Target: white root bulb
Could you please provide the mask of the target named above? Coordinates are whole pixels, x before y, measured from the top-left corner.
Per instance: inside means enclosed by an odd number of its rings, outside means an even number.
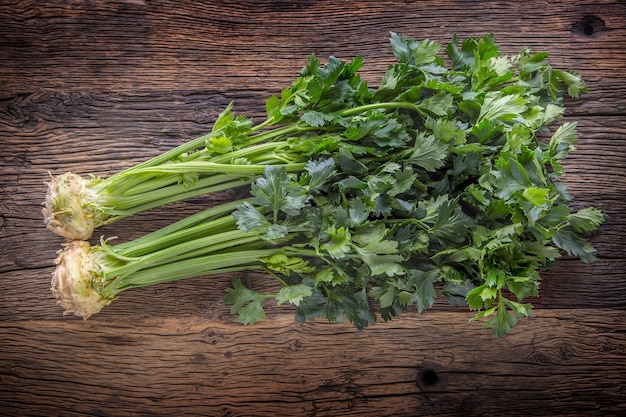
[[[72,173],[66,173],[55,177],[49,182],[43,210],[44,221],[48,229],[59,235],[71,240],[86,240],[90,238],[96,225],[94,214],[92,196],[87,187],[87,180],[80,176]]]
[[[84,241],[72,241],[65,244],[63,249],[58,252],[58,257],[55,262],[56,268],[52,275],[51,289],[59,304],[65,309],[64,315],[72,313],[85,319],[98,312],[113,300],[105,298],[95,289],[94,282],[98,268],[93,256],[89,243]]]

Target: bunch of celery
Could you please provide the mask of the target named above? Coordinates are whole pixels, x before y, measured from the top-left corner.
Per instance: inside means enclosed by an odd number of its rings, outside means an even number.
[[[451,68],[438,55],[441,46],[428,40],[416,41],[392,33],[391,45],[398,62],[389,67],[377,89],[370,89],[357,73],[362,63],[359,57],[348,63],[331,58],[325,67],[313,55],[293,85],[267,100],[267,120],[253,127],[252,120],[234,114],[230,106],[219,116],[211,133],[151,160],[104,179],[83,180],[71,174],[51,183],[44,211],[48,227],[69,238],[86,239],[97,226],[169,202],[237,187],[249,187],[250,197],[208,209],[133,241],[110,246],[104,238],[96,247],[81,241],[69,242],[60,253],[52,282],[53,292],[67,311],[89,318],[126,289],[210,274],[263,269],[283,285],[276,294],[259,293],[235,278],[225,297],[240,322],[252,323],[264,317],[263,302],[269,298],[295,305],[298,321],[322,316],[334,322],[346,317],[360,329],[375,321],[377,313],[386,320],[415,305],[419,312],[432,305],[439,291],[454,305],[468,305],[498,336],[510,331],[520,317],[531,315],[532,306],[523,300],[537,294],[541,270],[565,252],[587,262],[594,260],[594,249],[586,239],[605,221],[602,211],[591,206],[574,212],[570,206],[571,198],[559,180],[563,171],[561,161],[573,148],[576,123],[564,123],[552,132],[547,127],[562,115],[564,91],[574,98],[586,87],[577,75],[550,67],[546,53],[531,54],[526,48],[513,57],[501,56],[492,35],[457,43],[456,36],[446,49]]]

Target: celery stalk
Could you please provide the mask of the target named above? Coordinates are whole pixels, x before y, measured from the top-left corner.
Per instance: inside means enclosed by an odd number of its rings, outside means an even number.
[[[297,163],[298,155],[284,149],[285,143],[278,140],[301,129],[295,123],[258,134],[251,134],[235,149],[224,152],[214,152],[205,145],[212,139],[224,138],[223,129],[216,129],[212,133],[193,140],[147,161],[104,178],[94,176],[86,178],[71,172],[53,177],[49,183],[43,209],[44,222],[50,230],[68,239],[88,239],[96,227],[114,222],[134,214],[168,204],[198,196],[226,191],[249,185],[252,179],[261,174],[267,165],[283,165],[289,172],[301,170],[305,164]],[[261,145],[254,145],[260,141],[270,141]],[[254,133],[257,128],[253,128],[248,131]]]
[[[87,319],[113,301],[120,292],[128,289],[204,275],[245,270],[262,269],[262,264],[259,259],[284,251],[280,248],[267,247],[256,234],[238,230],[232,215],[220,216],[242,202],[236,201],[208,209],[137,239],[117,245],[111,245],[103,239],[99,245],[91,246],[88,242],[78,240],[67,242],[59,252],[52,278],[51,289],[57,301],[65,310],[64,314],[72,313]]]

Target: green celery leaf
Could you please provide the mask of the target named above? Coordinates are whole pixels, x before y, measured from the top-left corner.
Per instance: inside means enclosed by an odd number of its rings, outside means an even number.
[[[333,84],[342,76],[346,67],[346,63],[341,61],[334,57],[330,56],[326,65],[317,69],[317,78],[321,80],[323,84],[326,88],[330,87]]]
[[[283,117],[280,112],[281,104],[281,99],[275,95],[270,95],[266,101],[266,114],[268,119],[274,119],[276,123],[280,121]]]
[[[472,218],[464,214],[457,200],[451,200],[440,203],[437,213],[437,217],[435,222],[428,233],[435,239],[442,241],[446,241],[458,243],[463,243],[468,237],[470,228],[473,224]]]
[[[369,302],[366,292],[361,290],[354,292],[349,289],[343,290],[343,289],[336,293],[341,296],[340,308],[351,323],[353,323],[357,329],[362,330],[370,324],[375,322],[375,317]]]
[[[303,284],[295,284],[282,287],[276,296],[276,300],[279,305],[287,302],[294,305],[299,306],[303,299],[312,295],[313,293],[312,289],[309,285]]]
[[[545,106],[543,115],[543,119],[540,126],[544,126],[549,124],[563,116],[564,111],[564,107],[550,103]]]
[[[534,269],[529,276],[519,277],[520,276],[514,277],[509,276],[506,280],[506,286],[516,297],[520,301],[528,297],[538,295],[538,290],[540,278],[539,274],[538,274]]]
[[[378,301],[380,309],[385,309],[393,305],[394,302],[399,291],[396,287],[390,285],[385,287],[374,287],[370,290],[369,295]]]
[[[352,247],[369,268],[373,276],[384,274],[388,276],[401,275],[405,272],[403,267],[399,264],[403,259],[398,252],[398,242],[394,240],[385,240],[386,229],[380,224],[376,224],[371,226],[359,228],[359,231],[352,237],[355,242]]]
[[[435,61],[438,53],[441,48],[441,44],[428,40],[430,39],[425,39],[420,41],[415,44],[411,43],[413,65],[427,64]]]
[[[588,263],[596,260],[595,252],[596,252],[595,248],[586,240],[570,231],[565,230],[561,230],[552,235],[552,240],[556,246],[562,249],[570,255],[579,257],[583,262]]]
[[[417,44],[417,41],[408,39],[403,36],[398,34],[394,32],[391,32],[390,37],[391,47],[394,54],[398,59],[402,63],[412,63],[413,57],[413,50]]]
[[[298,214],[310,197],[304,188],[295,183],[289,176],[284,168],[269,165],[265,167],[264,175],[251,184],[251,193],[253,196],[253,202],[259,206],[267,208],[277,217],[279,212],[290,214]]]
[[[179,174],[178,177],[178,184],[182,184],[184,188],[188,188],[198,181],[200,175],[196,172],[185,172],[187,173]]]
[[[515,60],[519,62],[520,70],[520,78],[525,79],[531,77],[533,73],[547,66],[548,65],[547,60],[549,53],[547,52],[542,52],[536,53],[531,56],[527,53],[529,52],[527,48],[524,48],[518,55]]]
[[[240,144],[246,139],[252,128],[253,123],[252,119],[242,116],[236,116],[232,111],[234,103],[232,102],[222,111],[214,123],[212,131],[214,133],[221,131],[222,135],[229,139],[234,147]],[[209,137],[207,141],[207,148],[216,151],[216,153],[224,153],[222,152],[217,152],[218,149],[222,151],[225,149],[219,149],[219,147],[212,149],[213,144],[211,142],[214,137]]]
[[[577,233],[589,233],[597,231],[603,222],[606,220],[606,216],[602,210],[594,207],[585,207],[567,216],[567,220],[572,228],[573,231]]]
[[[578,98],[579,93],[589,91],[585,84],[583,80],[577,75],[573,73],[566,71],[554,69],[552,71],[553,76],[557,78],[567,85],[568,89],[568,95],[573,98]]]
[[[233,213],[237,225],[240,230],[248,232],[257,229],[269,227],[271,224],[262,213],[260,213],[256,207],[246,201],[241,204]]]
[[[523,248],[525,253],[536,256],[540,259],[542,263],[546,261],[552,261],[560,257],[560,252],[553,246],[545,244],[541,242],[535,241],[524,241],[523,244]]]
[[[511,195],[519,191],[524,190],[528,187],[531,187],[531,181],[525,168],[516,160],[508,155],[502,155],[496,162],[497,171],[493,172],[493,174],[496,178],[497,185],[500,190],[495,194],[499,197],[505,199],[509,199]]]
[[[384,253],[384,249],[382,249],[383,253],[381,255],[381,244],[377,244],[371,243],[364,247],[355,246],[355,250],[367,265],[369,267],[371,275],[375,276],[384,274],[388,276],[401,275],[405,273],[404,269],[400,263],[398,263],[404,259],[399,255]]]
[[[280,239],[284,237],[288,234],[288,229],[284,225],[276,224],[271,224],[266,231],[266,239],[272,242],[276,242]]]
[[[548,197],[549,189],[533,187],[529,187],[524,190],[522,195],[525,199],[531,203],[536,206],[540,206],[546,204],[548,201]]]
[[[351,234],[349,230],[343,227],[336,228],[334,224],[329,226],[325,233],[328,235],[329,240],[321,245],[320,249],[325,250],[333,259],[342,259],[352,250],[351,241]]]
[[[484,301],[482,302],[488,303],[496,298],[497,294],[497,288],[492,288],[485,285],[483,287],[482,285],[482,290],[480,293],[480,298]]]
[[[469,68],[474,64],[475,58],[473,51],[475,44],[475,39],[468,39],[463,42],[460,50],[458,47],[458,39],[456,34],[454,34],[451,41],[446,48],[446,54],[451,60],[453,70],[465,70]]]
[[[452,282],[446,282],[442,288],[442,292],[445,297],[450,305],[456,307],[464,307],[468,305],[466,298],[468,293],[472,290],[475,286],[471,281],[466,279],[463,284],[459,284]]]
[[[496,57],[500,55],[498,47],[495,42],[495,37],[493,33],[485,35],[476,41],[476,45],[475,54],[479,57],[481,61],[488,61],[492,58]]]
[[[306,165],[305,169],[309,175],[309,186],[311,189],[315,189],[319,188],[325,184],[330,178],[336,174],[334,160],[330,158],[318,160],[309,160]]]
[[[363,190],[368,188],[368,183],[363,181],[360,179],[352,175],[351,175],[337,182],[336,184],[340,191],[343,192],[353,189],[359,189]]]
[[[484,323],[483,328],[492,328],[492,332],[499,338],[502,338],[506,334],[510,333],[512,329],[518,322],[516,315],[510,312],[506,307],[505,302],[500,302],[496,309],[495,315],[490,319]]]
[[[213,126],[212,131],[215,132],[220,131],[218,130],[223,129],[229,124],[234,122],[235,117],[232,111],[234,106],[234,102],[230,102],[226,108],[219,114]]]
[[[327,300],[320,291],[319,289],[313,289],[311,295],[303,298],[296,307],[296,311],[295,318],[297,322],[302,323],[308,320],[312,321],[319,317],[324,317],[324,310]]]
[[[445,92],[439,92],[432,96],[422,100],[417,104],[417,107],[424,112],[432,116],[441,117],[447,116],[447,115],[455,110],[454,99],[452,95]]]
[[[394,180],[387,194],[391,196],[396,196],[410,190],[417,178],[417,174],[413,170],[411,167],[404,167],[403,169],[396,172],[394,176]]]
[[[447,155],[448,145],[438,140],[432,135],[428,135],[424,132],[420,132],[415,140],[414,148],[406,153],[407,162],[420,167],[429,172],[433,172],[444,165]]]
[[[577,138],[577,133],[576,131],[577,123],[573,122],[566,122],[557,129],[550,139],[548,146],[548,150],[549,158],[546,162],[550,164],[557,175],[562,175],[562,166],[560,161],[569,153],[575,149],[574,143]]]
[[[377,147],[370,147],[372,153],[378,148],[393,147],[399,147],[409,140],[409,136],[400,122],[396,119],[382,113],[372,113],[366,116],[354,116],[344,132],[344,135],[347,141],[367,141],[366,143],[373,142]],[[381,153],[382,149],[376,152]]]
[[[317,74],[318,70],[320,66],[320,60],[316,57],[317,56],[313,53],[309,55],[307,64],[301,71],[300,75],[305,77]]]
[[[440,274],[438,270],[434,269],[426,271],[411,269],[409,272],[409,280],[414,287],[413,298],[416,303],[418,312],[422,312],[431,307],[434,303],[436,298],[435,283],[440,279]]]
[[[261,259],[261,260],[269,270],[278,272],[284,275],[288,275],[292,272],[300,274],[309,273],[314,271],[314,268],[305,259],[294,256],[288,256],[280,253],[270,256],[272,257]]]
[[[461,129],[456,120],[443,118],[428,118],[425,125],[430,129],[437,140],[448,144],[454,137],[457,141],[457,143],[463,143],[465,138],[465,131]]]
[[[236,312],[237,316],[237,322],[245,325],[249,324],[253,324],[259,321],[264,320],[265,316],[265,312],[262,305],[263,299],[257,298]]]
[[[317,136],[292,137],[287,139],[290,149],[301,153],[306,156],[312,156],[321,155],[334,152],[339,148],[343,140],[342,136],[334,134],[324,134]]]
[[[348,223],[350,227],[355,227],[363,225],[367,219],[369,215],[369,211],[366,206],[360,198],[354,198],[349,201],[348,206]]]
[[[507,299],[503,299],[504,303],[514,312],[520,317],[528,317],[532,316],[532,305],[528,303],[524,303],[524,304]]]
[[[503,126],[495,120],[485,119],[475,124],[469,129],[469,134],[473,135],[479,142],[481,144],[494,145],[499,143],[497,142],[502,140],[501,132],[503,131]]]
[[[315,284],[326,283],[337,285],[342,283],[346,281],[348,277],[344,274],[339,273],[337,270],[329,267],[320,269],[315,275],[314,280]]]
[[[435,198],[431,198],[427,200],[423,200],[419,201],[417,210],[415,214],[416,219],[420,220],[420,222],[428,224],[432,226],[437,220],[440,207],[448,202],[448,197],[445,195],[440,195]]]
[[[485,268],[483,274],[483,278],[486,286],[487,286],[491,289],[500,289],[504,286],[506,278],[506,272],[497,266],[488,264]]]
[[[219,136],[215,137],[207,138],[206,143],[206,148],[215,154],[224,154],[233,150],[233,143],[228,137],[224,136]]]
[[[480,112],[478,116],[477,123],[479,123],[484,120],[491,120],[508,121],[520,117],[526,109],[526,100],[518,95],[509,95],[505,94],[500,91],[486,93]]]
[[[230,309],[230,314],[237,314],[237,322],[244,324],[254,324],[255,322],[262,321],[265,317],[265,313],[262,306],[263,301],[270,296],[255,292],[243,285],[240,279],[232,279],[233,288],[227,288],[224,298],[224,302],[232,305]]]
[[[485,300],[482,296],[483,290],[485,289],[485,285],[481,285],[472,289],[467,293],[466,298],[468,306],[472,310],[480,310],[483,306]]]
[[[462,93],[464,89],[464,86],[457,83],[445,82],[441,81],[442,77],[433,77],[424,81],[421,86],[415,86],[421,89],[435,90],[449,93],[453,95],[458,95]],[[428,75],[434,74],[438,75],[447,73],[447,69],[436,64],[432,64],[420,67],[420,71],[421,71]]]
[[[329,122],[335,121],[336,117],[332,114],[324,113],[319,111],[311,110],[305,110],[301,116],[300,119],[312,127],[321,127],[325,125]]]

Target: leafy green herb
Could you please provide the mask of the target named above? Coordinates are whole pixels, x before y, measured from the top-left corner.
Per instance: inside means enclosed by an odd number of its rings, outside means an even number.
[[[105,199],[112,214],[124,217],[123,209],[132,195],[138,205],[130,211],[153,206],[146,195],[161,195],[156,184],[177,188],[170,198],[180,198],[215,187],[249,186],[250,197],[233,205],[210,209],[192,221],[184,220],[138,240],[112,247],[105,242],[89,251],[89,286],[106,302],[126,288],[227,271],[261,269],[281,283],[281,290],[272,294],[255,292],[253,282],[242,283],[237,277],[224,298],[240,322],[248,324],[264,319],[263,304],[269,299],[294,305],[298,322],[323,317],[330,321],[348,320],[361,330],[379,317],[388,320],[413,307],[420,312],[431,307],[440,294],[454,306],[467,305],[484,324],[500,337],[511,331],[519,319],[533,314],[527,299],[538,295],[541,269],[553,265],[563,252],[587,262],[595,260],[595,250],[587,238],[600,228],[606,217],[599,208],[589,207],[573,210],[570,197],[561,181],[563,158],[575,149],[576,123],[551,126],[563,113],[563,94],[576,98],[586,87],[578,75],[549,66],[546,52],[531,54],[527,48],[510,57],[501,55],[493,35],[452,42],[444,49],[451,67],[439,55],[442,46],[429,40],[416,41],[391,33],[391,48],[398,61],[388,67],[377,89],[369,88],[357,72],[363,63],[360,56],[347,63],[331,57],[325,66],[313,55],[292,85],[266,101],[267,120],[257,125],[227,108],[216,121],[213,133],[202,139],[203,149],[192,152],[197,142],[88,186],[93,191],[110,193]],[[58,264],[70,262],[62,254]]]

